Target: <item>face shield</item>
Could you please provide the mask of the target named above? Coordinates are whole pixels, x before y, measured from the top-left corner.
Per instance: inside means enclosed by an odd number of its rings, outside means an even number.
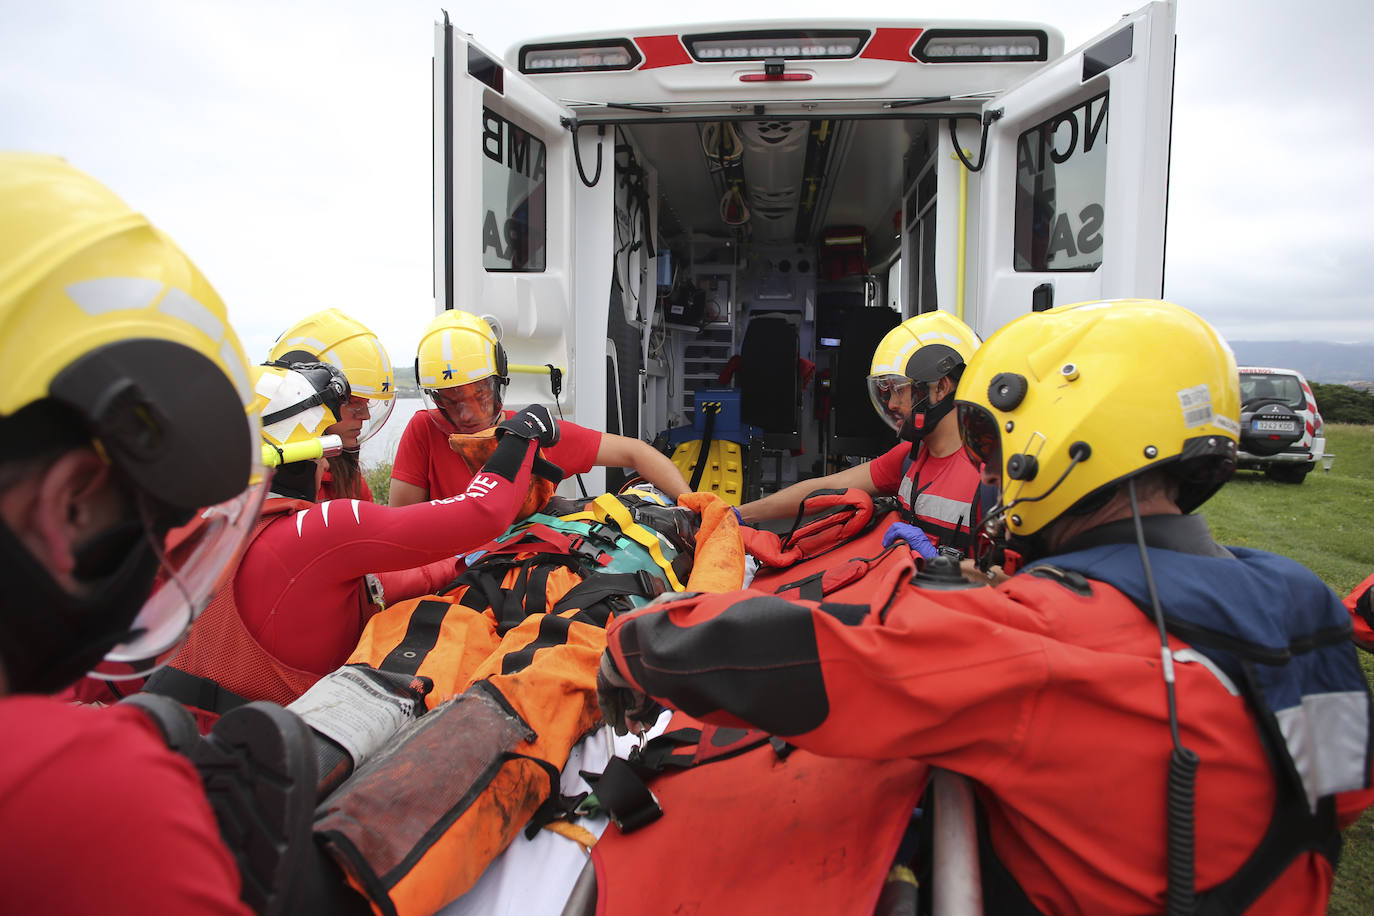
[[[982,405],[961,401],[957,405],[957,418],[960,436],[967,454],[975,465],[984,468],[986,472],[1000,477],[1002,472],[1002,454],[1000,432],[996,421]]]
[[[914,382],[904,375],[886,374],[869,376],[867,380],[868,393],[875,410],[885,423],[899,433],[909,418],[913,404],[929,395],[929,384],[921,382]]]
[[[123,680],[147,676],[171,659],[195,619],[209,603],[226,574],[232,571],[256,524],[268,487],[268,478],[255,447],[250,485],[238,495],[197,512],[187,523],[170,529],[159,539],[154,533],[166,527],[158,524],[146,500],[140,507],[146,536],[159,545],[157,552],[160,562],[152,594],[138,612],[125,639],[111,649],[89,674],[103,680]]]
[[[456,433],[463,435],[470,435],[495,426],[499,420],[502,404],[499,379],[493,376],[463,385],[434,389],[428,388],[422,389],[427,406],[440,412],[449,424],[448,428],[440,428],[445,435]]]
[[[378,432],[389,417],[395,405],[395,399],[368,398],[354,392],[340,407],[341,419],[327,428],[325,434],[338,436],[342,442],[344,451],[358,452],[362,444]]]
[[[358,417],[362,414],[363,424],[357,435],[357,445],[349,445],[345,442],[345,448],[353,450],[376,435],[387,421],[395,406],[396,401],[394,397],[384,399],[380,398],[368,398],[358,395],[356,391],[345,407],[345,420]]]

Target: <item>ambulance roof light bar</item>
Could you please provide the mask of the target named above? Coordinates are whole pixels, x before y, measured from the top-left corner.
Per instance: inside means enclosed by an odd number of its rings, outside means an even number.
[[[856,57],[869,38],[868,30],[840,30],[807,29],[708,33],[681,36],[690,55],[698,62],[730,62],[748,60],[766,60],[771,58],[811,60],[820,59],[844,59]]]
[[[995,31],[931,29],[922,34],[912,49],[913,58],[928,64],[1018,61],[1047,61],[1048,36],[1042,30],[1015,30]]]
[[[643,58],[631,41],[622,38],[602,41],[566,42],[522,46],[519,56],[519,68],[522,73],[587,72],[632,70],[639,65]]]

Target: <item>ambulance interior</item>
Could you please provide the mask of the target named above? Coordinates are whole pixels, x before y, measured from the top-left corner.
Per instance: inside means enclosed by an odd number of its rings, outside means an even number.
[[[627,433],[651,439],[662,430],[691,423],[704,432],[696,407],[702,398],[719,400],[722,387],[738,392],[738,411],[727,393],[713,431],[717,438],[745,426],[744,441],[755,435],[744,499],[878,455],[892,446],[895,436],[870,406],[864,380],[877,342],[902,318],[935,307],[936,131],[945,121],[921,117],[768,119],[623,124],[616,127],[616,260],[609,333],[621,382],[607,415],[621,417]],[[641,431],[633,428],[641,367],[647,396],[642,399]],[[638,346],[647,321],[648,347]],[[677,442],[660,442],[671,455]]]

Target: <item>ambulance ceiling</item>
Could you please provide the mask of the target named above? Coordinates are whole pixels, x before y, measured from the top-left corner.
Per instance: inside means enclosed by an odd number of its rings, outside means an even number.
[[[830,122],[828,162],[819,188],[806,180],[807,137],[820,122],[790,121],[736,122],[737,143],[743,148],[737,166],[729,163],[723,171],[719,161],[705,154],[719,139],[708,133],[703,143],[705,125],[693,123],[652,124],[621,128],[632,132],[643,156],[658,169],[661,224],[687,231],[724,236],[730,231],[722,218],[722,188],[729,187],[725,176],[743,179],[743,198],[750,212],[750,239],[762,243],[793,241],[800,204],[814,193],[816,206],[805,241],[814,242],[827,226],[863,225],[869,232],[870,260],[891,251],[896,233],[892,217],[901,207],[904,162],[932,121],[874,119]]]

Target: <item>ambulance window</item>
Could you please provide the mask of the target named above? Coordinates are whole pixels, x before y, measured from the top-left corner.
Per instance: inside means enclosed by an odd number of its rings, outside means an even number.
[[[1020,135],[1017,145],[1014,266],[1017,271],[1093,271],[1101,265],[1104,230],[1108,125],[1108,93],[1104,93],[1057,114]]]
[[[483,218],[482,240],[484,268],[489,271],[537,272],[545,270],[547,213],[546,146],[541,140],[489,108],[483,108],[480,140],[482,152]]]

